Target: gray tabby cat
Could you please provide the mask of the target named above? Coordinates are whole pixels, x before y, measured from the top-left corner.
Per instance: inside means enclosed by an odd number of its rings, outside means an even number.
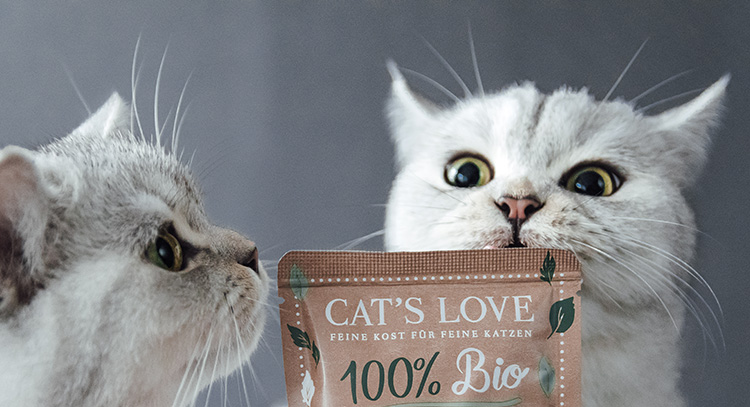
[[[390,251],[535,247],[567,249],[574,252],[583,265],[583,398],[585,407],[681,406],[685,404],[679,389],[680,363],[680,332],[686,312],[696,311],[689,297],[697,291],[688,284],[693,280],[703,281],[686,262],[692,258],[696,239],[693,215],[683,195],[705,162],[710,130],[716,125],[728,77],[722,78],[690,102],[654,116],[646,116],[625,101],[597,101],[584,90],[564,88],[545,95],[529,83],[508,87],[501,92],[462,99],[449,108],[440,108],[413,93],[396,67],[391,63],[392,93],[387,109],[397,154],[398,174],[392,187],[386,213],[385,246]]]
[[[269,277],[260,265],[255,245],[235,232],[211,225],[205,215],[198,187],[187,168],[161,145],[132,134],[131,108],[115,93],[98,111],[69,135],[35,151],[9,146],[0,151],[0,406],[182,406],[191,403],[200,390],[218,377],[227,375],[243,364],[257,344],[263,328]]]

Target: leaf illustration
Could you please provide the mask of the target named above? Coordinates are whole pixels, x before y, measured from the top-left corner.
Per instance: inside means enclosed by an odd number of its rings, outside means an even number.
[[[315,343],[314,341],[312,344],[312,356],[316,363],[316,368],[320,360],[320,353],[319,349]]]
[[[555,371],[549,362],[546,357],[543,356],[539,363],[539,382],[543,392],[549,398],[555,387]]]
[[[295,345],[303,348],[312,349],[310,343],[308,334],[300,329],[287,324],[287,326],[291,334],[292,339]]]
[[[312,398],[315,392],[315,387],[309,371],[306,370],[304,379],[303,379],[301,392],[302,400],[307,406],[311,405]]]
[[[547,339],[548,339],[555,333],[564,333],[571,327],[574,321],[575,317],[574,297],[570,297],[565,299],[555,302],[550,309],[549,318],[552,331]]]
[[[548,282],[551,286],[551,282],[553,278],[556,266],[556,263],[554,258],[548,250],[542,266],[540,269],[541,276],[541,280]]]
[[[307,294],[309,286],[309,282],[302,270],[295,264],[293,264],[290,270],[290,283],[291,289],[295,296],[298,300],[303,301]]]

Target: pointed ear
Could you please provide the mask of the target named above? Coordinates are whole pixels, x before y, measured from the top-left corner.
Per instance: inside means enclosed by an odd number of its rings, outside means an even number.
[[[32,152],[15,146],[10,146],[0,150],[0,316],[6,314],[18,304],[28,303],[41,284],[44,272],[43,255],[45,234],[48,216],[48,206],[41,182],[40,173],[34,161]]]
[[[109,137],[116,133],[117,130],[128,130],[131,123],[131,113],[129,105],[115,91],[102,106],[83,123],[71,133],[69,137],[81,137],[90,136]]]
[[[723,108],[723,102],[730,77],[729,73],[713,84],[694,99],[680,106],[671,109],[648,119],[653,125],[655,130],[665,136],[669,153],[663,157],[670,157],[673,162],[669,166],[669,175],[682,188],[690,186],[696,179],[705,163],[710,142],[711,131],[718,125]]]
[[[420,140],[420,136],[426,124],[430,122],[435,114],[439,111],[438,107],[415,93],[410,89],[394,60],[387,60],[387,67],[392,79],[390,99],[387,104],[386,111],[391,130],[391,136],[396,148],[397,162],[401,166],[407,158],[411,157]]]

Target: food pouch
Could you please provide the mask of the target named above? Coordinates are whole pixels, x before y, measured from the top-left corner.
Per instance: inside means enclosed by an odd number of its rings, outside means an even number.
[[[362,406],[442,407],[559,406],[576,407],[581,405],[581,267],[572,253],[560,250],[513,248],[514,249],[426,252],[341,252],[297,251],[287,253],[279,263],[278,289],[283,301],[280,312],[285,373],[289,406],[329,407]]]

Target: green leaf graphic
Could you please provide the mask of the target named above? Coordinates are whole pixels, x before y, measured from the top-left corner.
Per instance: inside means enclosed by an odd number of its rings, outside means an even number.
[[[546,357],[543,356],[539,363],[539,382],[543,392],[549,398],[555,387],[555,371],[549,362]]]
[[[556,266],[556,263],[554,258],[548,250],[542,266],[540,269],[541,276],[541,280],[547,282],[551,285],[551,282],[553,278]]]
[[[312,356],[316,363],[316,368],[320,360],[320,353],[319,349],[316,345],[314,341],[312,344]]]
[[[555,333],[565,333],[572,325],[575,318],[574,297],[570,297],[565,299],[558,301],[552,305],[549,315],[549,318],[552,331],[547,339],[548,339]]]
[[[292,264],[290,271],[290,283],[291,289],[295,296],[301,301],[303,301],[307,294],[309,286],[309,282],[302,270],[295,264]]]
[[[308,334],[300,329],[287,324],[287,326],[291,334],[292,339],[295,345],[303,348],[312,349],[309,338]]]

